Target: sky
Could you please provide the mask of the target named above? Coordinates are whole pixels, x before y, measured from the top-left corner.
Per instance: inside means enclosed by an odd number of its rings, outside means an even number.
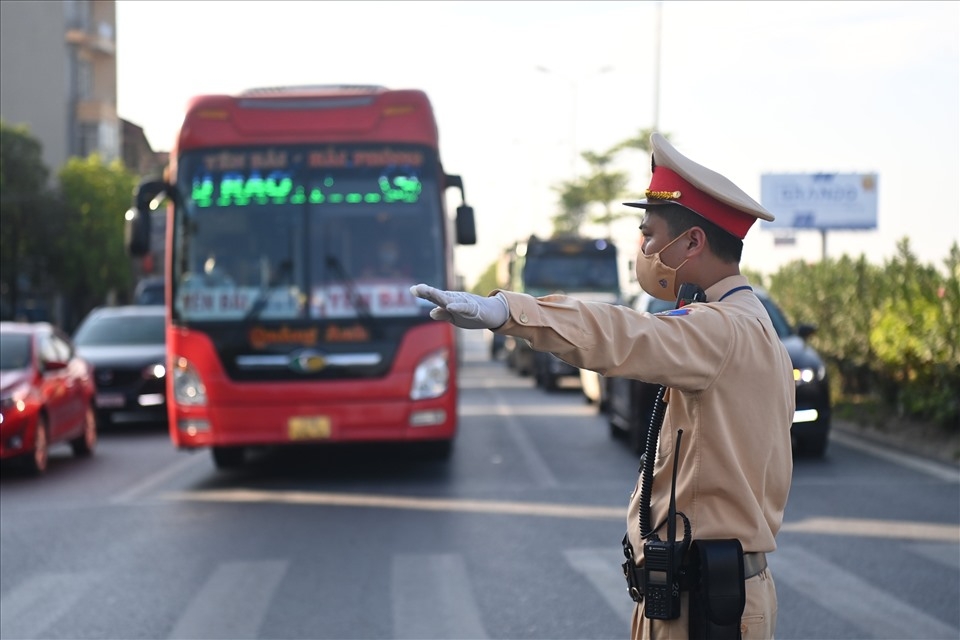
[[[877,265],[892,257],[903,237],[923,263],[941,267],[952,243],[960,243],[960,2],[552,1],[281,1],[117,0],[118,113],[142,127],[155,151],[171,148],[189,98],[198,94],[235,93],[254,87],[340,83],[423,89],[431,99],[438,121],[441,157],[447,172],[462,175],[468,202],[476,211],[478,244],[456,249],[457,268],[470,287],[506,246],[531,234],[549,235],[558,206],[555,186],[587,171],[580,151],[602,152],[650,127],[666,133],[681,153],[729,178],[759,202],[762,174],[875,173],[878,178],[877,229],[862,231],[774,231],[755,224],[745,239],[742,267],[769,275],[790,261],[864,255]],[[615,168],[629,173],[631,192],[640,194],[649,182],[649,157],[638,150],[620,153]],[[611,229],[623,256],[635,256],[639,240],[637,210],[614,205],[629,215]],[[585,232],[606,236],[606,227],[587,226]]]

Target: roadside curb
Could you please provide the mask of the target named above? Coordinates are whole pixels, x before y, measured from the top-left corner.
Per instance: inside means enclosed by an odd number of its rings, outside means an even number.
[[[907,453],[960,468],[960,433],[950,434],[941,429],[927,425],[923,425],[887,430],[878,427],[861,425],[849,421],[833,419],[832,428],[844,434],[897,451]]]

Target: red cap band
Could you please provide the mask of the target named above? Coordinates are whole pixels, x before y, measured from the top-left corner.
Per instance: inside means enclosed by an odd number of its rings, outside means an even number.
[[[675,172],[663,166],[658,166],[654,169],[649,188],[652,192],[680,192],[680,196],[676,198],[663,199],[662,203],[675,203],[693,211],[737,237],[743,239],[756,218],[718,200],[698,189]],[[657,200],[656,198],[648,197],[648,202]]]

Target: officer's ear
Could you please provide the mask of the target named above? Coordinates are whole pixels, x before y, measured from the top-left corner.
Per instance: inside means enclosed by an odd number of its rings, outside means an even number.
[[[695,226],[690,228],[685,241],[686,245],[685,249],[687,258],[693,257],[699,255],[706,248],[708,244],[705,232],[700,226]]]

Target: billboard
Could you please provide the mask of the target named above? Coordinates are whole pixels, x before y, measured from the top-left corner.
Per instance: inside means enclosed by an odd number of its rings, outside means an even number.
[[[868,230],[877,229],[877,173],[816,173],[812,174],[762,174],[761,179],[761,204],[776,217],[774,222],[763,221],[761,228],[767,229]]]

